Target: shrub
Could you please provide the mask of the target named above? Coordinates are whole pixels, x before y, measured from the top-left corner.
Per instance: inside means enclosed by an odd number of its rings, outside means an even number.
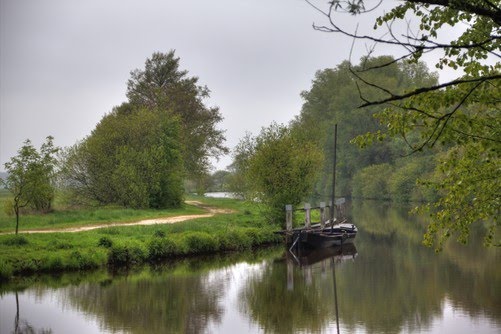
[[[244,231],[240,230],[229,230],[219,236],[219,242],[222,249],[227,250],[238,250],[247,249],[252,246],[252,240]]]
[[[184,239],[186,243],[188,253],[207,253],[216,251],[219,247],[218,241],[211,235],[205,232],[189,232],[184,235]]]
[[[43,262],[42,266],[43,270],[50,271],[60,271],[64,268],[63,261],[59,255],[52,255],[47,259]]]
[[[74,269],[86,269],[95,268],[99,266],[99,262],[96,258],[92,256],[94,254],[88,253],[83,254],[78,251],[74,251],[70,254],[69,259],[68,267]]]
[[[113,243],[111,239],[109,237],[103,236],[105,237],[101,237],[98,242],[98,246],[101,247],[109,248],[112,247]]]
[[[152,261],[166,258],[173,255],[181,253],[180,247],[173,240],[166,238],[152,238],[148,244],[148,259]]]
[[[109,249],[108,258],[108,264],[112,266],[129,265],[137,264],[143,262],[145,255],[143,250],[137,245],[131,245],[115,244]]]
[[[0,282],[9,280],[13,273],[13,271],[12,266],[7,263],[3,261],[0,261]]]
[[[3,244],[10,246],[20,246],[27,245],[29,242],[27,238],[23,235],[14,235],[8,238],[3,241]]]

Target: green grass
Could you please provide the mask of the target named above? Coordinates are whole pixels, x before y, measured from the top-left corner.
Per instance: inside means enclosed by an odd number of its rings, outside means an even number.
[[[166,259],[227,251],[247,250],[259,245],[280,242],[280,237],[273,233],[278,227],[269,225],[264,222],[256,206],[235,199],[211,199],[200,197],[189,198],[214,207],[233,209],[234,213],[217,215],[213,217],[193,220],[174,224],[141,226],[112,227],[77,233],[63,233],[0,235],[0,280],[7,280],[14,276],[45,272],[57,272],[83,270],[107,266],[124,267],[146,262],[154,262]],[[201,212],[199,208],[186,207],[180,210],[166,210],[162,216]],[[114,217],[113,209],[107,209],[113,212],[108,214],[103,208],[102,216]],[[130,212],[131,216],[138,217],[148,212]],[[83,219],[79,220],[75,219],[72,226],[83,223]],[[66,227],[67,222],[60,221],[57,227]],[[87,215],[88,212],[80,213],[80,217]],[[91,220],[90,224],[97,223]]]
[[[54,211],[46,214],[21,214],[19,226],[19,231],[32,230],[45,230],[74,227],[96,225],[121,222],[130,222],[153,218],[205,213],[205,210],[191,205],[185,205],[181,208],[164,210],[144,209],[140,210],[109,206],[103,207],[72,209],[65,208],[56,204]],[[11,197],[10,193],[4,190],[0,190],[0,233],[13,232],[15,228],[15,216],[11,216],[7,215],[4,209],[5,204]]]

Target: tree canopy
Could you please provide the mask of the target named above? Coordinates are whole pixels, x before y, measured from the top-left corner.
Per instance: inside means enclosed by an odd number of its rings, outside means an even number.
[[[449,149],[442,157],[435,181],[425,182],[439,191],[441,195],[440,199],[422,207],[430,213],[430,223],[425,243],[440,249],[449,236],[454,235],[461,242],[467,242],[471,223],[486,222],[490,227],[485,239],[487,244],[497,244],[493,239],[496,228],[501,224],[500,216],[501,162],[501,119],[500,115],[501,97],[501,27],[501,8],[499,0],[416,1],[412,0],[404,1],[375,21],[375,33],[353,33],[337,24],[336,16],[339,11],[347,11],[353,14],[361,14],[375,9],[381,2],[371,7],[368,1],[349,1],[330,1],[325,10],[315,6],[327,20],[326,25],[314,25],[320,31],[343,34],[358,40],[370,41],[376,47],[381,44],[402,47],[402,52],[397,59],[378,66],[368,66],[361,70],[353,69],[353,73],[361,83],[379,90],[383,95],[376,98],[359,93],[362,102],[357,108],[380,106],[387,107],[375,115],[385,128],[358,138],[357,142],[363,146],[377,139],[399,138],[406,143],[410,154],[427,149],[434,149],[438,143]],[[436,67],[440,69],[448,68],[457,71],[458,77],[447,82],[432,84],[421,84],[403,91],[394,90],[391,86],[376,83],[364,78],[362,74],[390,65],[395,61],[404,60],[409,63],[417,63],[424,55],[436,54]],[[399,33],[394,28],[398,22],[411,22],[410,17],[417,17],[419,22],[416,27],[406,23],[407,31]],[[455,27],[460,33],[459,37],[449,37],[444,27]]]
[[[366,146],[362,151],[350,143],[354,138],[367,132],[375,132],[380,131],[384,128],[373,116],[384,109],[380,106],[373,106],[362,109],[356,108],[362,102],[359,93],[376,98],[382,94],[378,89],[362,83],[352,72],[368,66],[374,67],[391,62],[394,58],[387,56],[362,58],[359,64],[351,64],[347,60],[334,68],[325,69],[317,72],[310,89],[301,93],[304,103],[299,115],[292,123],[292,127],[305,138],[323,149],[326,157],[322,175],[316,188],[319,196],[329,195],[332,174],[333,136],[332,132],[333,124],[339,124],[337,178],[337,195],[344,196],[352,196],[354,191],[360,196],[361,192],[353,188],[356,174],[364,168],[373,165],[388,163],[393,163],[405,153],[404,142],[382,142],[377,145]],[[379,84],[388,86],[397,91],[402,91],[419,84],[427,83],[432,84],[436,82],[437,78],[435,73],[430,73],[428,69],[423,63],[411,64],[398,62],[393,63],[375,70],[360,74],[363,78]],[[373,198],[375,194],[361,196]]]
[[[286,204],[297,205],[311,194],[319,170],[318,166],[322,165],[323,155],[321,150],[311,142],[302,140],[288,127],[274,123],[268,127],[263,128],[258,136],[254,137],[248,135],[240,141],[235,150],[233,167],[236,180],[233,184],[237,185],[232,190],[260,203],[268,221],[272,223],[285,225],[284,212]]]
[[[181,205],[183,190],[182,184],[183,176],[183,168],[179,138],[179,121],[160,111],[143,108],[132,108],[127,103],[116,108],[102,119],[88,138],[68,151],[66,158],[66,183],[69,188],[74,190],[78,197],[86,199],[90,198],[102,204],[116,203],[126,207],[141,208],[147,207],[160,208]]]
[[[141,107],[152,108],[179,118],[181,127],[181,137],[185,170],[189,176],[196,179],[206,174],[209,170],[211,157],[218,157],[228,151],[224,144],[225,138],[222,130],[217,129],[217,125],[223,119],[218,107],[207,107],[203,102],[210,97],[210,90],[205,86],[198,85],[198,77],[188,76],[188,72],[179,68],[179,58],[175,56],[174,50],[167,53],[156,52],[146,60],[144,69],[137,69],[131,72],[131,76],[127,84],[127,97],[130,104]]]

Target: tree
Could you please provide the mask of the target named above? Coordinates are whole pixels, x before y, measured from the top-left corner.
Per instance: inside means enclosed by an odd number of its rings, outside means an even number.
[[[19,150],[17,156],[12,157],[10,161],[4,164],[8,176],[3,182],[5,186],[14,196],[12,204],[13,209],[16,216],[16,224],[15,233],[18,234],[19,220],[20,210],[25,207],[30,206],[34,209],[45,212],[50,211],[54,195],[54,187],[53,182],[55,174],[56,160],[54,157],[58,150],[53,144],[53,137],[49,136],[41,147],[39,152],[33,146],[30,140],[26,140],[23,145]]]
[[[300,140],[293,133],[291,129],[282,125],[273,124],[266,128],[263,128],[257,137],[246,136],[239,144],[236,149],[234,166],[241,182],[244,186],[244,194],[248,199],[255,200],[262,205],[264,214],[269,222],[276,224],[283,223],[285,226],[284,213],[286,204],[298,205],[306,197],[312,193],[318,170],[323,158],[322,152],[313,143]]]
[[[334,68],[325,69],[317,72],[311,87],[308,91],[303,91],[301,95],[304,101],[300,115],[294,120],[293,125],[296,133],[300,132],[303,137],[319,146],[324,148],[325,160],[322,176],[316,188],[319,195],[330,194],[332,181],[333,141],[333,124],[339,124],[338,145],[338,177],[336,181],[338,195],[345,196],[351,196],[353,191],[353,183],[354,177],[359,170],[365,167],[385,163],[393,163],[395,159],[405,152],[404,142],[388,142],[365,147],[362,151],[349,142],[356,137],[368,132],[375,132],[384,128],[373,116],[382,110],[382,106],[374,106],[361,109],[356,107],[363,102],[358,93],[375,98],[383,96],[382,92],[373,87],[357,85],[357,77],[351,73],[367,66],[375,67],[390,62],[394,59],[388,55],[378,57],[363,57],[358,65],[345,61]],[[403,91],[417,85],[437,83],[436,73],[430,73],[425,64],[420,62],[416,64],[393,63],[371,71],[358,74],[366,80],[389,87],[396,91]]]
[[[435,245],[438,251],[450,235],[456,235],[458,242],[467,243],[471,223],[486,222],[490,225],[485,240],[488,245],[492,244],[496,228],[500,226],[501,153],[501,121],[500,112],[501,90],[501,27],[501,0],[467,0],[445,1],[437,0],[423,1],[409,0],[405,1],[377,19],[375,29],[386,29],[382,35],[351,32],[337,24],[336,15],[339,11],[361,14],[374,10],[381,2],[374,6],[366,6],[365,1],[330,1],[326,10],[316,7],[328,21],[325,25],[314,25],[320,31],[345,34],[356,40],[370,41],[376,48],[379,44],[401,47],[403,51],[396,60],[374,67],[369,66],[352,72],[357,77],[359,86],[370,86],[384,93],[384,97],[371,98],[360,94],[362,101],[358,108],[374,107],[379,105],[388,107],[376,116],[386,129],[357,138],[358,144],[365,145],[377,139],[401,137],[408,145],[410,154],[442,144],[451,151],[440,162],[441,181],[427,183],[441,192],[441,199],[424,206],[424,210],[429,211],[431,221],[425,239],[427,245]],[[402,92],[365,80],[361,74],[403,60],[409,63],[414,63],[434,52],[438,54],[435,66],[440,69],[449,68],[460,73],[457,78],[440,84],[420,85]],[[461,31],[458,38],[449,37],[442,27],[455,27]],[[394,28],[400,20],[407,22],[407,31],[399,34]],[[410,23],[410,16],[418,18],[419,24],[414,30]]]
[[[176,207],[181,204],[183,191],[182,185],[183,167],[180,145],[178,119],[157,110],[152,110],[142,107],[132,107],[128,104],[122,104],[102,119],[89,137],[68,152],[65,165],[66,179],[64,183],[80,197],[93,199],[101,204],[118,204],[125,207],[142,208],[155,208]]]
[[[137,69],[131,72],[131,77],[128,81],[127,88],[127,96],[131,105],[156,109],[180,118],[181,124],[181,136],[183,147],[183,158],[187,174],[194,179],[203,179],[208,172],[210,165],[209,159],[228,152],[224,144],[225,139],[222,131],[216,128],[217,124],[223,119],[217,107],[207,107],[203,101],[211,96],[209,89],[205,86],[198,85],[198,77],[189,77],[187,71],[179,69],[179,58],[175,57],[174,50],[165,54],[157,52],[146,60],[144,69]]]

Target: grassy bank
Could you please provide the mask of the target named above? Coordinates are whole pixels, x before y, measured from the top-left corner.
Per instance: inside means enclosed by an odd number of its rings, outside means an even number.
[[[76,209],[72,208],[67,208],[57,203],[57,200],[53,212],[45,214],[35,214],[25,213],[21,214],[19,228],[20,232],[28,230],[47,230],[83,226],[98,225],[117,222],[129,222],[160,217],[168,217],[180,215],[199,214],[206,212],[198,207],[190,205],[185,205],[181,208],[164,210],[145,209],[141,210],[129,209],[109,206],[105,207],[81,208]],[[11,194],[4,190],[0,190],[0,233],[4,233],[13,232],[15,228],[15,216],[7,215],[4,209],[5,203],[11,198]]]
[[[259,245],[277,242],[281,240],[272,232],[277,228],[264,223],[256,207],[241,201],[230,199],[216,199],[194,198],[210,206],[235,210],[234,213],[217,215],[210,218],[203,218],[174,224],[162,225],[118,227],[105,228],[84,232],[70,233],[24,234],[17,235],[0,235],[0,279],[6,280],[13,276],[44,272],[59,272],[73,270],[82,270],[107,266],[127,266],[147,262],[153,262],[169,258],[247,249]],[[65,226],[62,221],[59,226]],[[180,214],[186,214],[185,210]]]

